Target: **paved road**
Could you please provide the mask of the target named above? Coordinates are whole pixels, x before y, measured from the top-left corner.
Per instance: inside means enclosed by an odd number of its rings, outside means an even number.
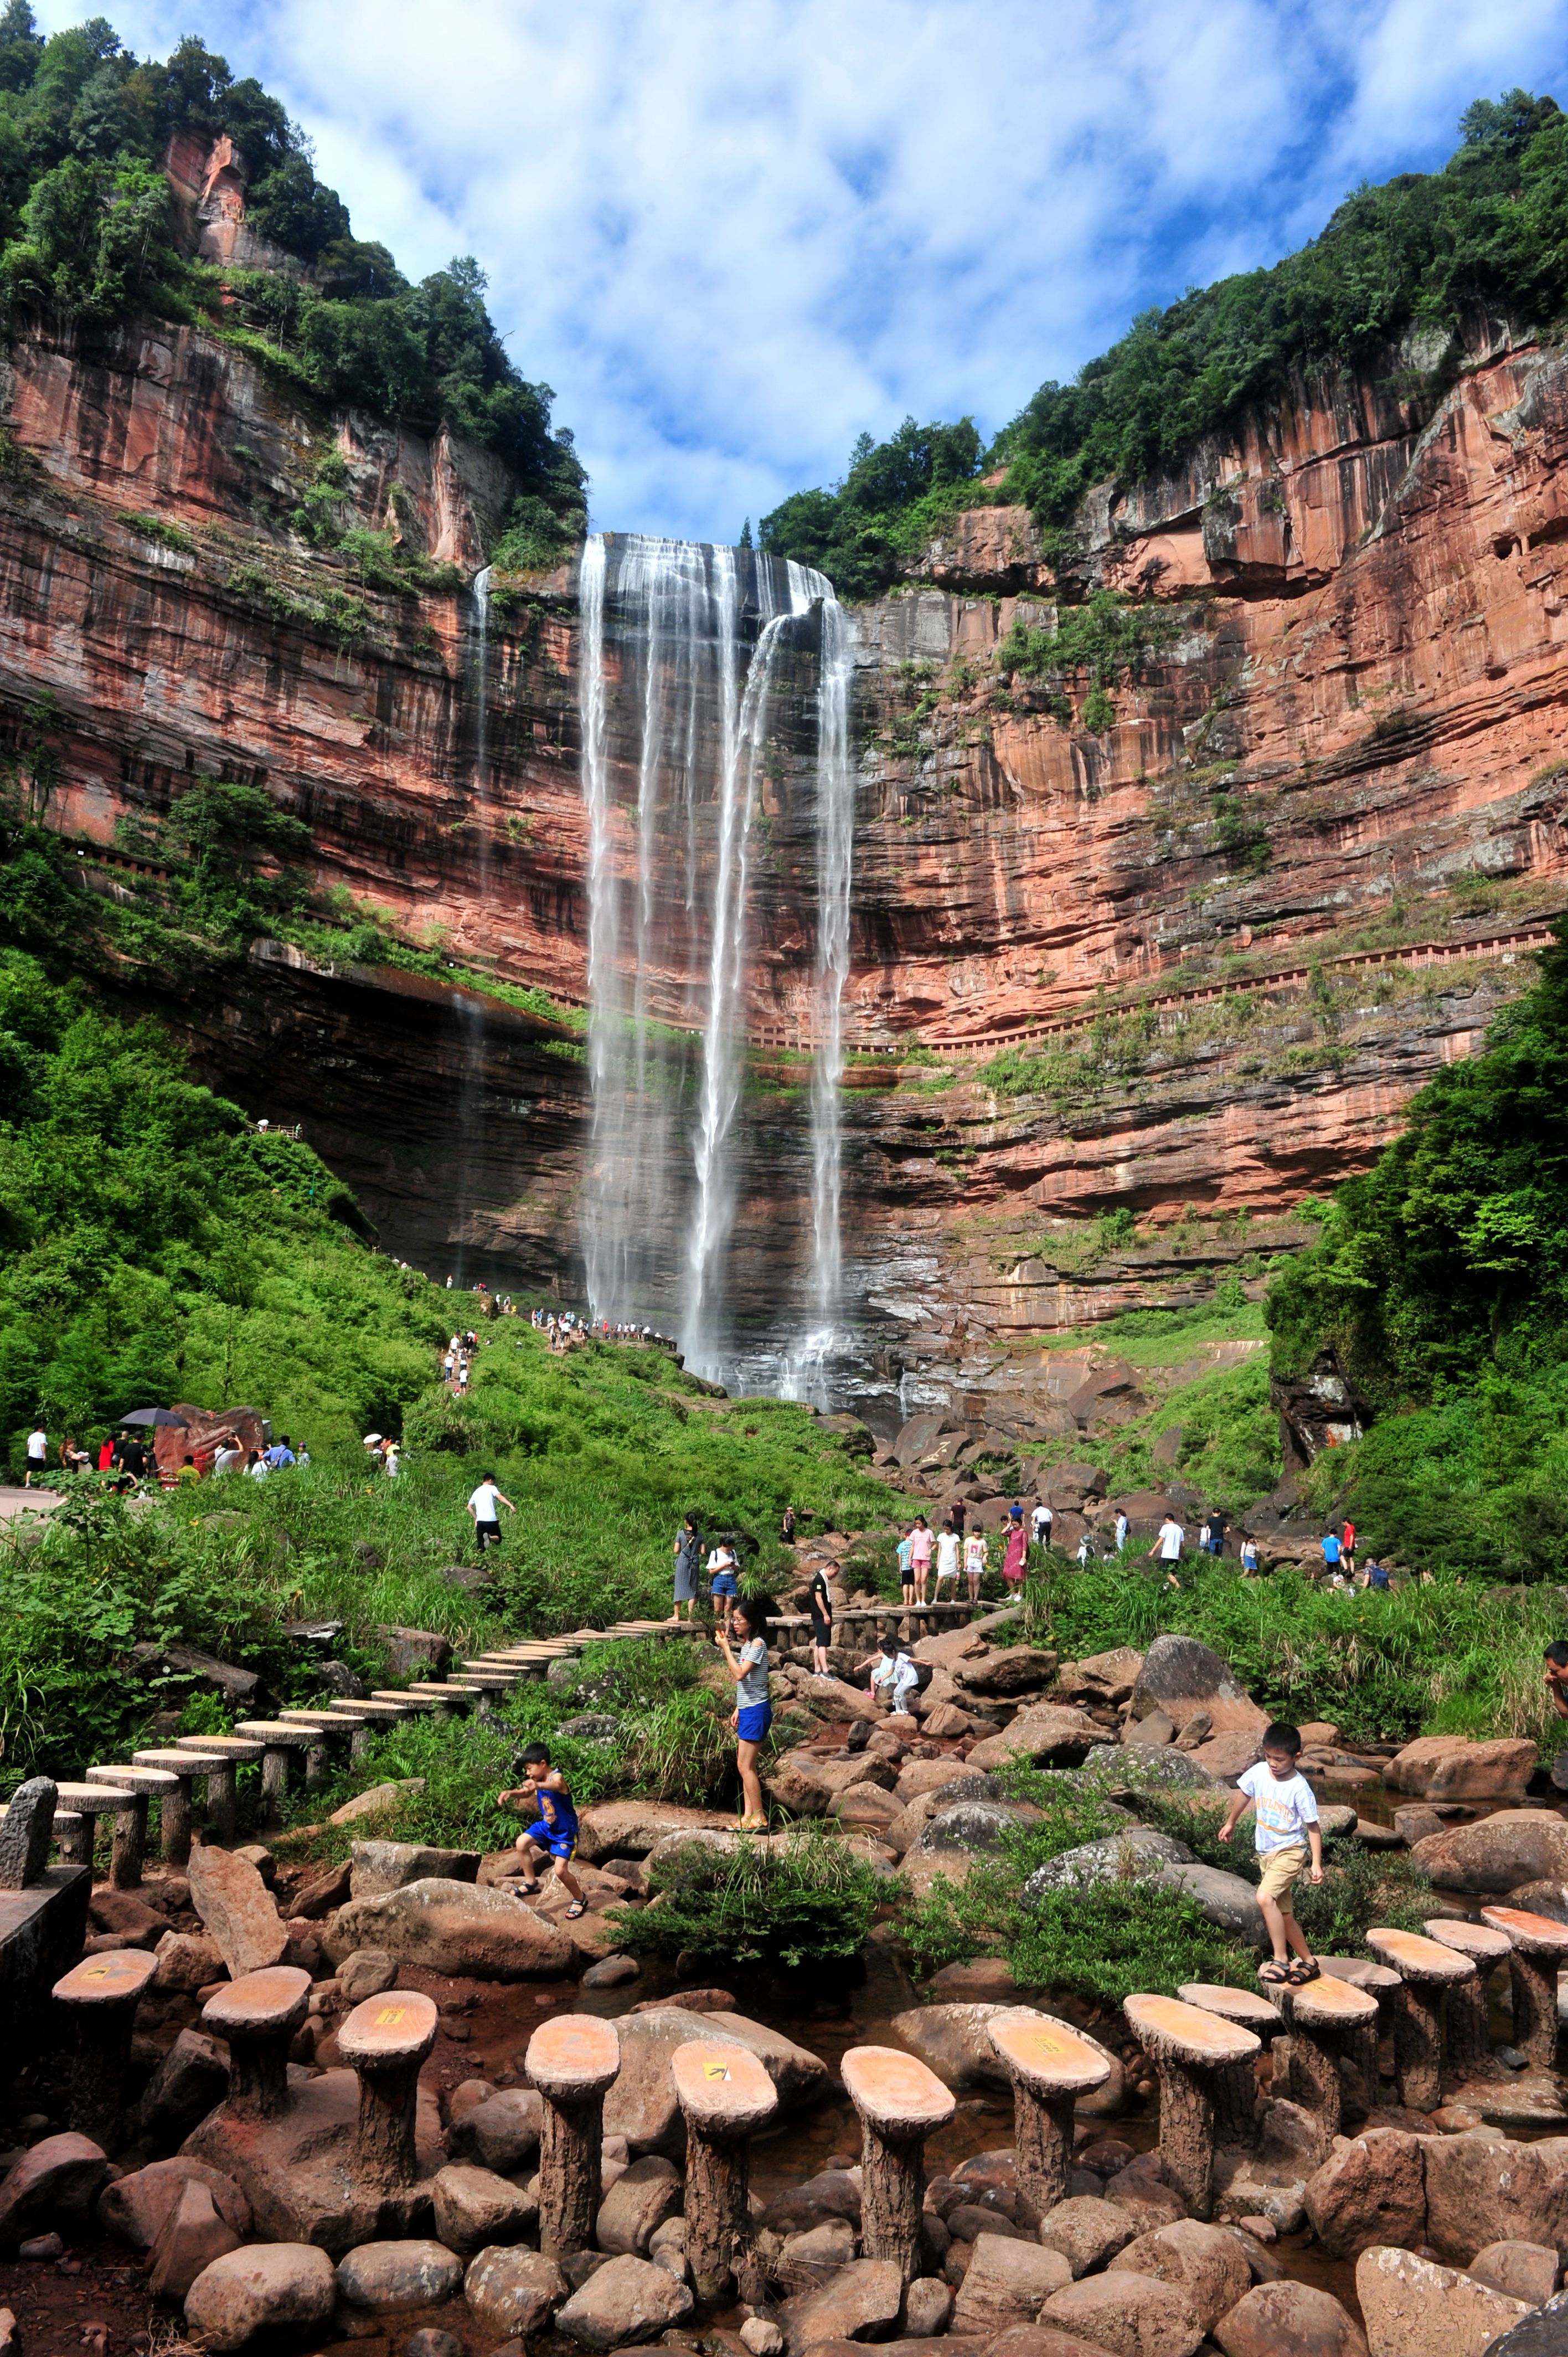
[[[29,1512],[45,1512],[62,1503],[62,1494],[40,1488],[26,1489],[18,1486],[0,1485],[0,1521],[6,1521]]]

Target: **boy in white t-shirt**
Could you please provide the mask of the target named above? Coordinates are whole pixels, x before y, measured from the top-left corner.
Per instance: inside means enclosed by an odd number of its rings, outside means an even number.
[[[1276,1722],[1266,1727],[1262,1738],[1263,1760],[1242,1774],[1217,1837],[1228,1843],[1249,1799],[1255,1807],[1255,1846],[1263,1867],[1257,1897],[1273,1943],[1273,1956],[1260,1968],[1259,1979],[1272,1986],[1301,1986],[1319,1976],[1319,1969],[1292,1910],[1291,1892],[1310,1851],[1310,1879],[1315,1886],[1323,1881],[1322,1843],[1316,1796],[1296,1765],[1303,1740],[1295,1726]]]

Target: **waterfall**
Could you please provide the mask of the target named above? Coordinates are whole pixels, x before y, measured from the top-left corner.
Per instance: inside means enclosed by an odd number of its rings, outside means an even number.
[[[593,1093],[592,1144],[582,1203],[585,1268],[593,1314],[674,1325],[690,1365],[711,1376],[726,1367],[735,1340],[727,1275],[736,1213],[737,1154],[745,1067],[748,920],[755,824],[778,727],[796,716],[779,694],[789,655],[811,653],[813,608],[821,618],[813,858],[819,870],[816,1027],[827,1043],[813,1072],[811,1321],[830,1320],[838,1297],[838,1083],[842,1070],[842,996],[847,966],[851,802],[847,721],[850,629],[824,577],[793,563],[708,545],[628,535],[597,535],[586,543],[579,573],[581,760],[588,825],[589,1070]]]
[[[475,1168],[482,1137],[482,1098],[486,1040],[484,1001],[463,995],[456,1003],[462,1074],[457,1106],[456,1138],[455,1275],[459,1285],[468,1282],[468,1228],[475,1199]],[[489,900],[489,855],[488,743],[488,634],[491,568],[487,565],[478,572],[471,582],[472,615],[467,651],[467,696],[473,717],[468,766],[470,795],[469,815],[477,826],[476,862],[479,902],[483,912]]]

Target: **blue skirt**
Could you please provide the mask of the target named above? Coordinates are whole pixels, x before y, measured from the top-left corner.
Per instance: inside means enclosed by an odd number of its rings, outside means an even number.
[[[759,1743],[766,1738],[771,1724],[772,1711],[770,1703],[740,1707],[737,1714],[737,1737],[740,1741]]]

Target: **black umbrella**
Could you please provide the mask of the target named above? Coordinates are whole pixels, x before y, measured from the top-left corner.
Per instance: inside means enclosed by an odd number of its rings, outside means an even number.
[[[174,1412],[164,1408],[145,1408],[125,1414],[118,1420],[123,1426],[139,1426],[188,1428],[188,1419]]]

